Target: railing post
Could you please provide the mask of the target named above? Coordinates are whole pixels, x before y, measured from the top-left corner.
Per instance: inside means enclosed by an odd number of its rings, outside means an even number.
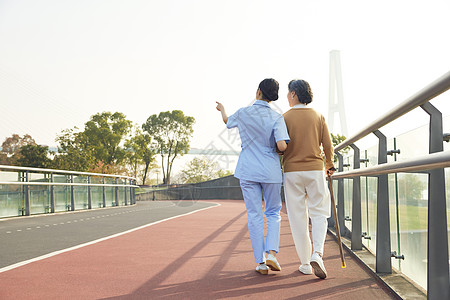
[[[132,190],[133,204],[136,204],[135,191],[135,187],[133,187]],[[133,185],[136,185],[136,180],[133,180]]]
[[[127,180],[125,179],[123,179],[124,185],[125,185],[124,190],[124,196],[125,206],[129,205],[128,204],[127,197],[127,189],[126,184],[127,186]]]
[[[352,210],[352,223],[351,246],[351,250],[362,250],[362,234],[361,211],[361,186],[360,177],[353,177]],[[360,169],[360,149],[354,144],[349,145],[353,149],[354,155],[353,169]]]
[[[90,183],[91,185],[91,176],[88,176],[87,179],[87,183],[89,184],[88,187],[88,209],[92,209],[92,203],[91,188]]]
[[[50,211],[51,213],[55,213],[55,199],[54,188],[54,184],[50,185]],[[54,183],[54,176],[52,172],[50,175],[50,182],[53,183]]]
[[[75,210],[75,200],[74,191],[74,187],[72,184],[70,187],[71,203],[71,205],[70,210],[73,211]],[[74,177],[72,173],[70,176],[70,183],[73,184],[74,182]]]
[[[106,207],[106,195],[105,186],[102,187],[103,195],[103,207]],[[104,186],[105,182],[105,177],[102,177],[102,183]]]
[[[345,209],[344,200],[345,202],[344,197],[345,197],[344,192],[344,179],[340,178],[338,180],[338,191],[337,196],[338,200],[337,209],[337,213],[340,231],[341,236],[345,236],[347,232],[345,228],[345,216],[344,207]],[[337,153],[338,159],[339,159],[338,168],[339,172],[343,172],[343,156],[339,153]]]
[[[114,182],[115,184],[114,191],[115,189],[115,205],[118,206],[119,206],[119,200],[118,185],[118,178],[115,178]]]
[[[388,174],[378,175],[377,192],[377,199],[376,244],[376,273],[392,273],[391,251],[390,230],[389,198],[388,185]],[[382,164],[387,163],[387,145],[386,136],[382,134],[379,130],[372,132],[379,138],[378,149],[378,164]]]
[[[130,203],[131,205],[135,204],[133,202],[133,197],[131,196],[133,196],[132,192],[133,188],[131,186],[129,191],[130,195],[129,193],[130,199]],[[133,183],[133,182],[130,178],[129,180],[129,184],[132,185]]]
[[[427,276],[428,299],[450,299],[450,294],[449,269],[447,214],[445,188],[445,173],[443,168],[429,171],[428,182],[428,217]],[[443,151],[443,136],[442,113],[429,103],[425,103],[420,107],[430,115],[429,138],[429,154]]]
[[[25,185],[24,188],[25,198],[24,213],[26,216],[30,216],[31,212],[30,207],[30,189],[29,185]],[[28,182],[29,182],[29,171],[26,171],[25,174],[25,181]]]

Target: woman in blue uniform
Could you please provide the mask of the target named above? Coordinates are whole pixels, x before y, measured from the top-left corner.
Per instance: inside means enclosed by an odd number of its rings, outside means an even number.
[[[254,254],[255,261],[258,265],[255,270],[262,274],[268,274],[268,268],[274,271],[282,271],[276,257],[279,249],[280,229],[281,192],[282,175],[279,157],[275,149],[282,151],[286,149],[289,138],[283,116],[271,109],[269,103],[278,99],[279,84],[275,79],[265,79],[260,83],[256,93],[256,100],[253,105],[240,109],[232,115],[228,117],[222,104],[217,102],[217,108],[221,113],[224,122],[228,129],[238,127],[242,145],[242,150],[236,168],[234,176],[239,179],[247,211],[249,233]],[[265,214],[267,222],[267,234],[265,240],[264,233],[264,224],[262,204],[263,195],[265,206]]]

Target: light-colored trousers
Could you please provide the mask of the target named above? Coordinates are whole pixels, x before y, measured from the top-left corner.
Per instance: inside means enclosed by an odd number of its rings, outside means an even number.
[[[281,219],[280,212],[282,206],[281,201],[281,183],[262,183],[243,180],[239,180],[247,211],[249,234],[256,263],[261,263],[265,261],[264,252],[268,253],[270,249],[279,252],[280,228],[280,223]],[[262,196],[264,195],[265,208],[264,212],[267,222],[267,230],[266,241],[264,237],[264,222],[262,204]]]
[[[299,171],[297,172],[288,172],[284,173],[285,190],[285,199],[291,231],[297,252],[299,258],[302,264],[309,264],[311,259],[312,251],[323,254],[325,241],[327,230],[327,219],[330,215],[331,205],[331,201],[329,191],[326,184],[325,171]],[[309,218],[311,219],[312,231],[312,247],[309,230]]]

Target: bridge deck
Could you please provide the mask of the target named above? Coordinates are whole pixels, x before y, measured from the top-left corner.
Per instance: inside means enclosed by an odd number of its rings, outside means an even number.
[[[350,256],[346,255],[347,269],[341,269],[338,246],[332,236],[327,236],[324,259],[329,277],[323,281],[312,275],[302,275],[297,269],[299,264],[290,232],[287,215],[283,213],[282,218],[279,260],[283,268],[282,272],[272,272],[265,276],[254,272],[255,265],[247,230],[245,206],[242,201],[210,201],[221,205],[168,220],[112,238],[53,256],[0,273],[0,299],[202,299],[244,298],[255,299],[391,299],[396,298]],[[146,204],[138,203],[138,207]]]

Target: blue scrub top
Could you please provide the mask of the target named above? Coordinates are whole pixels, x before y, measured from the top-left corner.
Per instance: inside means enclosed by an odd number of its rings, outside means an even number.
[[[242,150],[239,157],[234,176],[239,179],[257,182],[272,183],[282,183],[282,175],[279,157],[276,151],[276,142],[281,140],[290,141],[285,122],[283,116],[272,110],[266,101],[257,100],[252,106],[242,108],[228,118],[227,124],[227,128],[238,128],[242,144],[241,145]]]

